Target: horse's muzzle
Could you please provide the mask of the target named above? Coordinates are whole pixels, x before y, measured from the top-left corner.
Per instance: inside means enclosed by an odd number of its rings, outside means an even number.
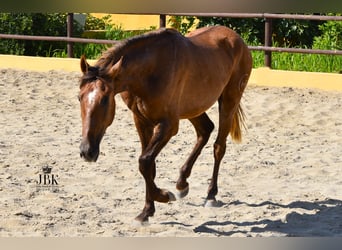
[[[96,162],[97,159],[99,155],[99,147],[91,147],[89,143],[84,143],[82,142],[80,146],[80,155],[85,161],[90,162]]]

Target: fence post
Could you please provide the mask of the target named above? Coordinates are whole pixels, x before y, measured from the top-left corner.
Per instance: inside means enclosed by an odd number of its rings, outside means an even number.
[[[68,13],[67,18],[67,36],[68,38],[72,37],[73,33],[73,25],[74,17],[73,13]],[[73,42],[68,42],[67,45],[67,53],[69,58],[73,58],[74,57],[73,46]]]
[[[264,46],[269,47],[273,46],[272,45],[272,19],[270,18],[266,18],[265,21],[265,35]],[[265,51],[264,54],[264,62],[265,66],[271,68],[272,60],[272,52],[270,51]]]
[[[165,28],[166,26],[166,15],[161,14],[160,17],[160,26],[159,24],[160,28]]]

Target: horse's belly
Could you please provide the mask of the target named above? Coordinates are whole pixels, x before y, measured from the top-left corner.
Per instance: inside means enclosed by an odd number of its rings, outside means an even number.
[[[205,95],[199,95],[195,93],[194,93],[186,98],[183,98],[180,102],[179,109],[179,113],[180,119],[187,119],[199,116],[200,115],[206,111],[215,104],[215,103],[218,99],[221,93],[221,92],[217,94],[215,93],[210,93],[210,92]]]
[[[183,88],[181,87],[179,104],[180,116],[182,118],[189,118],[198,116],[207,110],[218,100],[228,83],[232,73],[232,66],[228,57],[223,57],[220,53],[216,54],[216,53],[206,60],[200,60],[195,63],[193,62],[186,66],[186,70],[179,86],[183,86]]]

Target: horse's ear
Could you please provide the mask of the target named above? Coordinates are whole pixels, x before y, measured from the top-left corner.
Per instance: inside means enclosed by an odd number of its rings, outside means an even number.
[[[81,57],[81,59],[80,64],[81,70],[85,75],[88,71],[88,68],[91,66],[87,63],[86,58],[83,54]]]
[[[121,57],[118,62],[115,63],[111,68],[109,72],[109,75],[113,78],[118,75],[119,72],[121,68],[123,57]]]

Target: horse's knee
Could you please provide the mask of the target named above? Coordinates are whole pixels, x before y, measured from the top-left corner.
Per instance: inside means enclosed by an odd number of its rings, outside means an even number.
[[[147,172],[151,169],[150,168],[153,164],[154,163],[154,159],[149,155],[141,155],[139,158],[139,169],[140,173],[144,176],[146,176]]]

